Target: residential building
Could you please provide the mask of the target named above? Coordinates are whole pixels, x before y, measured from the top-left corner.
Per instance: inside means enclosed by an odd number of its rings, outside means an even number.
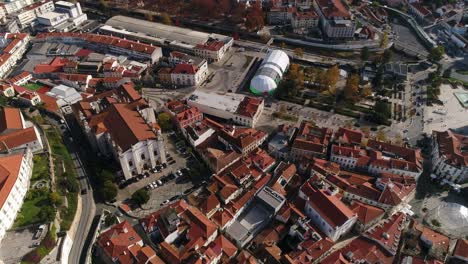
[[[317,127],[310,123],[305,121],[303,121],[300,126],[297,135],[292,143],[290,155],[290,159],[297,161],[307,156],[310,156],[322,158],[326,158],[328,145],[331,139],[332,135],[332,129],[328,128],[323,128]]]
[[[109,264],[126,263],[164,263],[156,254],[154,250],[149,246],[144,244],[142,239],[127,221],[120,222],[122,223],[117,224],[100,234],[97,240],[97,253],[105,263]]]
[[[54,3],[55,2],[46,0],[47,1],[42,1],[34,3],[25,7],[24,9],[13,14],[12,15],[20,28],[24,29],[34,24],[37,17],[41,15],[46,13],[51,12],[55,9]]]
[[[171,83],[177,86],[197,86],[207,77],[208,73],[208,68],[206,67],[204,71],[198,68],[198,66],[190,64],[181,63],[176,65],[171,72]]]
[[[232,94],[220,95],[198,91],[194,91],[187,100],[188,106],[196,107],[205,114],[211,115],[220,118],[233,121],[235,123],[244,126],[254,127],[259,119],[264,108],[264,103],[263,99],[250,97],[237,94]]]
[[[40,134],[37,128],[30,122],[26,122],[20,110],[15,108],[9,108],[5,107],[0,109],[0,151],[3,152],[13,151],[28,148],[34,153],[39,152],[43,150],[43,145]]]
[[[312,11],[302,12],[297,12],[293,13],[291,20],[291,24],[293,29],[293,32],[299,34],[303,34],[307,33],[311,30],[318,27],[319,21],[319,17],[317,13],[315,11],[311,10]]]
[[[5,236],[6,231],[12,227],[16,217],[22,206],[26,194],[29,188],[30,180],[32,175],[33,163],[33,155],[30,149],[23,149],[23,150],[4,155],[0,155],[0,242]]]
[[[422,172],[422,158],[420,149],[413,149],[378,141],[376,140],[369,139],[366,148],[356,145],[352,146],[341,145],[341,143],[332,145],[330,157],[330,160],[339,164],[346,169],[352,170],[365,171],[372,174],[386,173],[411,176],[417,179]]]
[[[298,129],[295,127],[283,124],[283,125],[278,126],[276,133],[271,139],[268,143],[268,150],[274,157],[278,159],[285,160],[289,157],[290,144],[291,144]]]
[[[357,214],[355,213],[336,196],[337,192],[328,188],[326,190],[322,189],[318,189],[312,185],[312,181],[310,180],[302,185],[299,192],[299,197],[306,201],[305,204],[304,210],[306,214],[319,229],[328,237],[333,241],[337,241],[342,236],[350,231],[357,220]]]
[[[5,97],[13,97],[15,95],[15,91],[12,85],[7,83],[1,83],[0,86],[1,95]]]
[[[21,59],[25,52],[30,39],[29,35],[25,33],[18,33],[12,34],[8,33],[4,33],[0,35],[0,78],[3,78],[15,66],[17,62]]]
[[[160,128],[157,124],[154,111],[147,103],[134,89],[132,83],[127,83],[118,88],[86,99],[74,105],[74,109],[75,117],[82,127],[95,150],[106,156],[112,157],[119,162],[125,179],[128,179],[142,173],[146,170],[166,162],[165,148],[163,139]]]
[[[351,13],[349,11],[343,4],[340,0],[314,0],[313,4],[316,11],[320,17],[320,21],[322,30],[325,36],[329,38],[336,39],[348,39],[353,38],[355,30],[356,24],[352,17]]]
[[[468,136],[457,134],[449,130],[442,132],[434,131],[432,137],[432,171],[436,178],[442,178],[454,183],[464,183],[468,181]]]
[[[293,14],[298,10],[294,7],[278,7],[276,8],[271,8],[267,14],[267,20],[268,24],[273,25],[282,25],[286,24],[291,23],[292,18]]]
[[[423,21],[430,15],[432,14],[430,10],[429,10],[420,3],[418,2],[413,2],[408,5],[410,13],[412,13],[418,21],[422,22]]]
[[[383,218],[385,212],[383,209],[367,204],[358,201],[354,201],[350,207],[350,208],[357,216],[357,220],[355,225],[355,229],[359,232],[362,232],[374,225]]]

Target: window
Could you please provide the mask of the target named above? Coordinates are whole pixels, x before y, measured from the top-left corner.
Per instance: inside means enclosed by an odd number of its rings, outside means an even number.
[[[133,162],[131,161],[128,162],[128,163],[131,168],[133,166]]]
[[[141,159],[144,160],[146,159],[144,158],[146,158],[144,154],[141,154]]]

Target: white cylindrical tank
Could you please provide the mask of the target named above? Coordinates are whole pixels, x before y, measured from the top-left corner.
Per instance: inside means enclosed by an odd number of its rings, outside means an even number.
[[[280,50],[270,50],[263,61],[255,75],[252,79],[250,85],[250,90],[255,94],[259,94],[272,93],[277,87],[277,85],[282,78],[287,69],[289,65],[289,59],[288,55],[284,52]]]

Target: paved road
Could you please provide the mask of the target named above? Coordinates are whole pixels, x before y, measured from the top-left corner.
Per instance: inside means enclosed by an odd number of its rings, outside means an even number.
[[[76,147],[74,142],[70,137],[64,136],[64,140],[72,156],[79,179],[80,185],[82,190],[86,188],[87,193],[81,195],[82,201],[82,208],[80,218],[74,239],[74,242],[69,256],[68,263],[72,264],[76,264],[83,263],[80,259],[83,252],[86,252],[85,244],[93,219],[95,215],[95,205],[93,197],[93,192],[91,186],[89,182],[88,175],[86,171],[80,156],[81,153],[78,151],[81,149]],[[79,128],[73,128],[69,131],[74,131]],[[77,137],[73,137],[76,139]]]

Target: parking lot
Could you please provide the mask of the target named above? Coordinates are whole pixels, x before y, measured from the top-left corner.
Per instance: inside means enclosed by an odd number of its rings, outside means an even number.
[[[35,237],[39,226],[34,226],[32,227],[17,231],[10,231],[6,233],[2,243],[0,247],[0,262],[2,261],[6,264],[13,264],[20,263],[23,256],[37,246],[47,233],[44,231],[40,233],[40,237]]]
[[[251,64],[254,58],[253,56],[247,55],[242,52],[237,51],[233,47],[232,50],[225,54],[225,58],[221,61],[214,63],[210,64],[210,74],[204,82],[200,86],[198,89],[208,92],[236,92],[243,80],[249,65]]]
[[[185,142],[181,136],[171,135],[166,133],[162,135],[165,137],[167,157],[168,155],[167,167],[155,172],[148,172],[144,174],[148,177],[144,177],[136,182],[119,190],[117,200],[122,201],[129,199],[134,192],[145,187],[150,192],[151,196],[150,201],[141,208],[135,210],[134,214],[141,214],[142,216],[159,208],[163,202],[170,200],[175,200],[189,193],[189,191],[194,189],[194,185],[201,179],[191,179],[189,175],[188,163],[199,162],[190,153],[188,146],[185,146]]]

